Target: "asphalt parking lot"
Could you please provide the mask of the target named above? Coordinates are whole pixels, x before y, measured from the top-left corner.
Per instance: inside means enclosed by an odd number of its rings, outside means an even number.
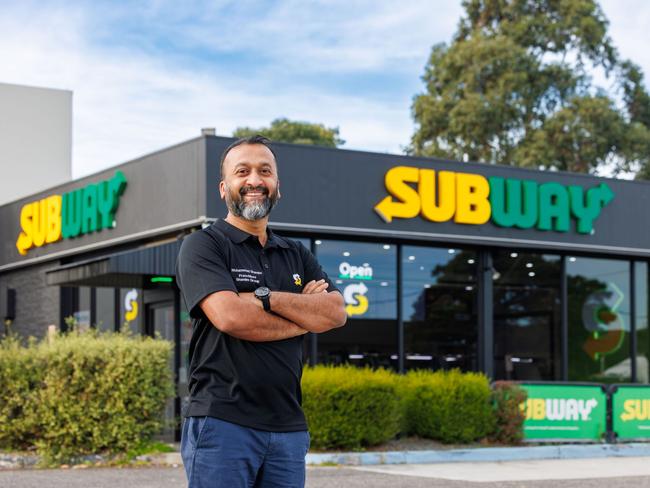
[[[336,488],[345,487],[378,488],[418,488],[422,487],[479,488],[548,488],[552,487],[573,488],[601,488],[604,484],[609,488],[637,488],[650,485],[650,458],[613,458],[589,459],[471,463],[416,465],[383,465],[363,467],[309,467],[307,471],[307,488]],[[0,471],[0,486],[15,488],[174,488],[187,486],[183,469],[179,467],[145,467],[140,468],[59,469],[55,470],[16,470]]]

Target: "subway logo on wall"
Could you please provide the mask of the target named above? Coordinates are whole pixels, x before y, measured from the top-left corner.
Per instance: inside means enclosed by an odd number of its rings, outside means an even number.
[[[496,177],[487,178],[478,174],[455,172],[403,166],[389,169],[385,176],[385,185],[389,194],[374,207],[379,216],[389,224],[394,218],[409,219],[419,216],[433,222],[453,221],[460,224],[482,225],[490,221],[499,226],[523,229],[536,229],[544,231],[569,232],[572,218],[577,232],[584,234],[592,233],[594,223],[603,208],[614,199],[614,192],[604,182],[586,190],[576,185],[564,185],[554,182],[539,183],[531,180]]]
[[[126,187],[127,181],[122,171],[116,171],[113,177],[60,195],[56,194],[47,197],[27,204],[21,208],[20,217],[21,230],[16,243],[16,247],[21,255],[26,255],[31,248],[53,243],[63,239],[70,239],[116,226],[115,215],[119,205],[119,200]]]

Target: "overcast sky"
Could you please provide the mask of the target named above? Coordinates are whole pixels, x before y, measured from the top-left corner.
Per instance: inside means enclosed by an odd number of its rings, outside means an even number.
[[[278,116],[338,126],[346,148],[401,153],[414,130],[410,110],[412,97],[422,90],[421,77],[432,44],[449,41],[461,16],[460,0],[401,1],[376,0],[314,1],[159,1],[143,2],[93,1],[37,2],[0,0],[0,82],[73,90],[73,177],[80,177],[199,135],[201,127],[215,127],[218,135],[230,135],[237,126],[263,126]],[[642,66],[647,82],[650,75],[650,2],[643,0],[608,0],[601,3],[610,23],[610,34],[622,55]]]

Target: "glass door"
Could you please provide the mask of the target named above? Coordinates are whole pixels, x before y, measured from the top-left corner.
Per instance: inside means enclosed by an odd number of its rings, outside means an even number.
[[[166,301],[151,303],[147,305],[147,334],[153,337],[157,336],[168,341],[175,342],[174,327],[174,300],[168,300]],[[167,400],[164,413],[164,427],[162,431],[162,439],[171,442],[175,441],[177,425],[176,412],[176,399],[172,397]],[[175,355],[172,351],[169,361],[169,367],[172,372],[172,378],[175,379]]]
[[[560,309],[561,287],[561,258],[557,255],[512,251],[493,251],[493,257],[494,357],[495,379],[536,381],[560,380],[561,346],[560,334],[561,330]]]

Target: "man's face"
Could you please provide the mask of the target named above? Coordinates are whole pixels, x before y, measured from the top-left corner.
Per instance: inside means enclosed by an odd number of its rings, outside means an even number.
[[[225,200],[230,213],[246,220],[253,221],[265,218],[280,198],[279,185],[276,162],[272,152],[265,146],[261,144],[241,144],[228,152],[223,167],[223,178],[219,186],[221,198]]]

